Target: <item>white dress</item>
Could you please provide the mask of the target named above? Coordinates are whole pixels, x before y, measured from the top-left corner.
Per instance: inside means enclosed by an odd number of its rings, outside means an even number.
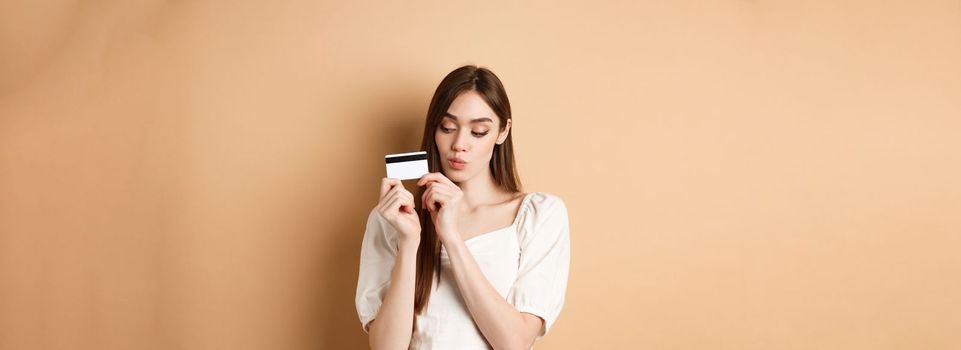
[[[466,239],[465,244],[488,280],[501,296],[520,312],[526,312],[541,317],[545,322],[536,340],[544,337],[558,317],[564,302],[570,263],[569,219],[565,204],[558,196],[542,192],[531,192],[524,197],[513,223],[509,226]],[[435,276],[430,299],[423,313],[416,315],[410,349],[492,349],[477,327],[455,284],[446,250],[441,248],[442,273]],[[355,304],[364,333],[368,332],[368,324],[376,317],[389,284],[398,242],[397,230],[374,208],[369,215],[361,249],[361,259]]]

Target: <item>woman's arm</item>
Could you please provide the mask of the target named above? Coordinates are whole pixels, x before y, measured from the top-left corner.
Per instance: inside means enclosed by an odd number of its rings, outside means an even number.
[[[456,240],[445,245],[450,261],[456,283],[475,322],[482,333],[494,349],[530,349],[542,326],[543,320],[531,314],[519,312],[503,298],[489,282],[462,240]]]
[[[416,269],[416,256],[419,242],[412,240],[402,240],[399,245],[394,266],[391,275],[391,281],[375,320],[369,324],[369,341],[371,349],[377,350],[386,349],[408,349],[413,331],[414,309],[414,296]]]

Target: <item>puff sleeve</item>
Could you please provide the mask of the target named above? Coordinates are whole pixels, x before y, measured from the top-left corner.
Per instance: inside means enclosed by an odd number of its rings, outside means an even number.
[[[376,316],[380,308],[391,279],[391,275],[397,250],[397,235],[395,230],[374,207],[369,215],[361,247],[358,281],[355,297],[355,306],[363,329],[365,333],[369,332],[369,324]]]
[[[508,301],[520,312],[526,312],[538,316],[544,320],[544,325],[536,339],[540,339],[545,336],[558,317],[564,303],[569,273],[571,249],[568,212],[565,204],[559,197],[545,193],[535,193],[531,200],[529,210],[518,235],[521,248],[519,260],[518,277],[508,295]]]

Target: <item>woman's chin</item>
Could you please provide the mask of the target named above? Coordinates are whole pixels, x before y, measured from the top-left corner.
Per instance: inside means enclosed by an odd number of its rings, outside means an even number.
[[[457,183],[461,182],[465,179],[465,175],[463,171],[450,169],[444,169],[443,172],[445,177],[449,179],[453,182]]]

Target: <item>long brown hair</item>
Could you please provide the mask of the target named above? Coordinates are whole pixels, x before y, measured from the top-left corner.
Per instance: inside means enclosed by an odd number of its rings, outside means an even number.
[[[435,141],[436,131],[453,100],[461,94],[470,91],[475,91],[481,96],[498,117],[501,131],[505,128],[508,120],[512,118],[510,104],[505,90],[499,78],[492,72],[486,68],[470,65],[466,65],[452,71],[441,81],[432,98],[428,109],[421,150],[427,151],[429,170],[433,172],[442,171],[440,154]],[[440,254],[441,242],[437,236],[429,211],[422,205],[417,205],[421,226],[421,239],[417,255],[414,313],[419,315],[426,306],[430,298],[434,275],[441,271]],[[497,185],[513,193],[521,191],[521,183],[516,171],[511,132],[502,144],[495,144],[492,157],[489,166],[494,180]],[[418,201],[422,197],[425,187],[420,187],[416,197]]]

